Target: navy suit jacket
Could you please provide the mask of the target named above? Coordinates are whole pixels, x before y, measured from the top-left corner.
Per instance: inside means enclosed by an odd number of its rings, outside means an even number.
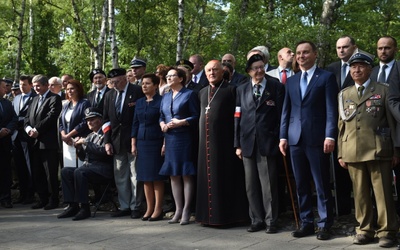
[[[347,75],[343,84],[343,86],[341,86],[341,74],[342,66],[341,61],[337,61],[327,66],[326,70],[334,74],[336,78],[337,85],[339,90],[341,90],[350,86],[352,86],[355,84],[350,74],[350,70],[349,73]]]
[[[395,61],[391,70],[387,78],[387,82],[389,85],[393,83],[397,83],[400,82],[400,66],[398,61]],[[378,65],[374,67],[371,73],[370,79],[374,82],[377,82],[378,80],[378,75],[380,67],[379,65]]]
[[[301,71],[288,79],[286,85],[285,97],[281,119],[280,138],[288,140],[288,145],[297,145],[301,139],[304,144],[308,146],[322,146],[326,137],[332,138],[336,140],[337,136],[338,108],[338,103],[337,99],[338,91],[338,87],[335,78],[333,74],[317,67],[308,85],[304,98],[301,97],[300,85]]]
[[[24,128],[30,126],[38,131],[39,135],[34,142],[34,146],[37,146],[41,149],[58,149],[58,134],[57,121],[59,117],[62,107],[61,100],[60,96],[49,91],[40,108],[36,111],[38,104],[40,96],[36,95],[33,99],[32,104],[30,105],[24,120]]]
[[[137,102],[132,126],[132,130],[131,137],[140,140],[151,140],[163,138],[163,133],[161,129],[159,124],[160,112],[160,108],[162,97],[158,94],[156,94],[151,102],[147,103],[146,97],[140,98]]]
[[[77,137],[85,137],[91,132],[88,127],[85,118],[85,112],[86,108],[91,107],[90,102],[86,99],[82,99],[78,101],[78,102],[72,113],[70,122],[69,126],[69,130],[65,119],[65,115],[68,110],[68,107],[70,103],[68,100],[64,105],[62,109],[60,118],[59,123],[59,132],[63,131],[67,134],[71,132],[74,129],[78,132]]]
[[[103,113],[103,117],[104,123],[109,122],[111,126],[111,130],[104,134],[104,138],[105,144],[112,143],[114,149],[114,153],[118,154],[121,152],[131,152],[131,132],[134,113],[135,111],[136,101],[140,98],[144,96],[141,86],[128,83],[127,92],[124,99],[123,108],[120,116],[118,118],[115,108],[115,104],[117,96],[117,91],[115,90],[108,91],[105,95]]]
[[[260,154],[264,156],[270,156],[278,153],[279,137],[279,131],[280,119],[284,96],[284,86],[276,78],[266,75],[265,78],[267,79],[266,86],[257,105],[253,98],[253,88],[251,80],[250,78],[236,89],[236,111],[239,107],[241,112],[235,112],[235,134],[234,147],[236,148],[241,147],[243,157],[250,157],[254,150],[255,140],[257,144]]]
[[[233,73],[232,78],[230,82],[231,85],[238,86],[245,82],[246,78],[246,76],[239,73],[235,70],[234,75]]]
[[[5,152],[11,152],[11,136],[15,128],[16,128],[18,119],[11,102],[8,100],[4,98],[0,97],[0,106],[1,104],[0,113],[0,129],[5,128],[9,129],[10,133],[4,137],[0,138],[0,151]],[[4,174],[3,171],[2,174]]]

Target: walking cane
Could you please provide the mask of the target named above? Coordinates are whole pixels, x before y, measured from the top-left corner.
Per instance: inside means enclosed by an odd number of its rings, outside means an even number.
[[[334,191],[335,195],[334,197],[335,201],[336,216],[338,219],[339,215],[338,210],[337,193],[336,188],[337,188],[336,183],[335,166],[334,161],[333,151],[330,155],[330,166],[332,170],[333,186]]]
[[[299,227],[299,223],[296,211],[295,204],[294,200],[293,193],[289,177],[289,173],[287,164],[286,159],[287,158],[283,155],[282,154],[284,166],[286,174],[286,178],[288,186],[290,196],[291,200],[292,207],[294,214],[296,225],[297,230]]]

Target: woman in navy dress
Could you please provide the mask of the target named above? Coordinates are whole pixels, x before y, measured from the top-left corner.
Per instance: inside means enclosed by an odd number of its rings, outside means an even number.
[[[190,205],[193,198],[194,188],[194,181],[193,177],[197,171],[194,164],[193,157],[193,130],[197,130],[199,114],[199,103],[197,95],[190,90],[184,87],[186,80],[186,75],[184,71],[180,69],[174,68],[167,73],[167,83],[171,90],[163,96],[160,109],[161,111],[160,126],[165,135],[165,160],[159,174],[170,176],[172,192],[174,197],[176,208],[174,216],[169,222],[171,224],[180,222],[181,226],[189,223],[190,215]]]
[[[135,112],[132,125],[131,142],[132,153],[136,158],[137,181],[144,181],[144,189],[147,206],[146,212],[141,220],[157,221],[163,219],[163,213],[162,206],[164,191],[164,181],[166,177],[158,174],[163,163],[163,144],[164,136],[159,125],[161,97],[158,93],[159,79],[155,74],[145,74],[142,78],[142,90],[146,97],[138,99],[136,103]]]

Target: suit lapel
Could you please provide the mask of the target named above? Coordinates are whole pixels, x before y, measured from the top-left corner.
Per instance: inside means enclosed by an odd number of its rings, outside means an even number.
[[[319,68],[316,68],[312,77],[307,87],[306,91],[304,95],[303,100],[307,98],[307,96],[311,90],[316,84],[319,79],[320,75],[320,71]]]
[[[270,95],[271,92],[270,87],[268,83],[268,81],[267,79],[266,85],[261,96],[259,101],[257,105],[257,108],[261,106],[266,100]]]
[[[256,104],[253,97],[253,87],[251,79],[251,77],[246,87],[245,91],[244,95],[245,93],[245,99],[247,100],[251,100],[247,103],[251,103],[249,104],[254,108],[256,108]]]

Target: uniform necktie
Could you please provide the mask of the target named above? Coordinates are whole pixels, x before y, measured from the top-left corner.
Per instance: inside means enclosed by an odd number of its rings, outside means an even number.
[[[122,90],[123,91],[119,91],[116,103],[115,102],[115,107],[117,116],[119,116],[121,113],[121,107],[122,99],[122,95],[124,91]]]
[[[304,97],[307,87],[308,80],[307,79],[308,73],[306,72],[304,72],[300,82],[300,87],[302,99]]]
[[[385,72],[387,67],[388,67],[385,63],[383,66],[382,64],[381,71],[381,72],[379,76],[378,82],[385,83],[386,81],[386,72]]]
[[[342,88],[347,75],[347,63],[345,63],[342,65],[341,80],[341,86]]]
[[[261,90],[261,85],[259,84],[255,84],[254,87],[254,99],[256,102],[256,104],[261,96],[261,93],[260,88]]]
[[[358,97],[360,100],[363,94],[363,92],[365,88],[364,86],[360,86],[359,88],[358,86]]]
[[[281,80],[282,84],[285,84],[287,79],[287,70],[285,69],[283,69],[282,72]]]

